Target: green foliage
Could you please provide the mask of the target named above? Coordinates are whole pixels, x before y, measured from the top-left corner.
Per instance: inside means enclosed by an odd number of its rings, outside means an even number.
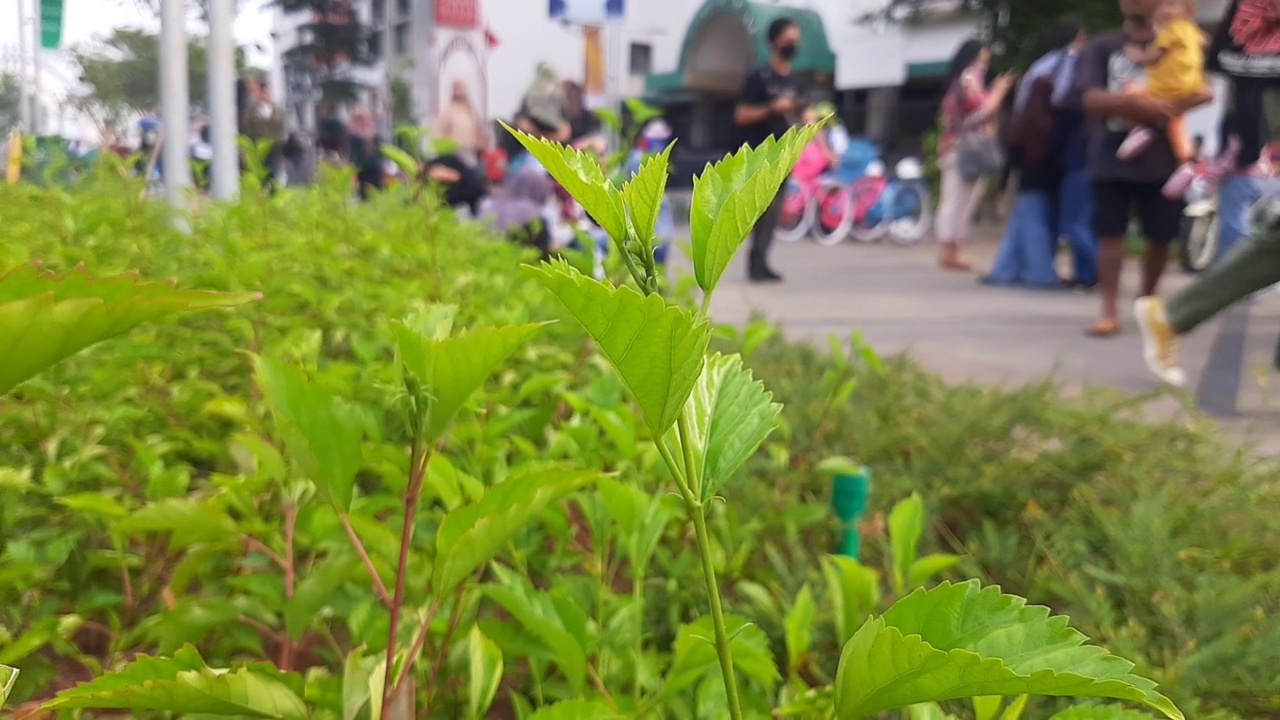
[[[18,677],[18,671],[14,668],[8,666],[0,665],[0,708],[6,702]]]
[[[868,620],[885,624],[880,641],[924,612],[893,585],[897,571],[907,592],[939,567],[927,558],[962,555],[943,577],[980,576],[1059,609],[1165,685],[1190,716],[1224,720],[1223,705],[1245,718],[1267,715],[1275,505],[1265,467],[1233,465],[1197,431],[1128,422],[1116,407],[1058,402],[1042,387],[1012,393],[944,385],[901,360],[882,363],[857,340],[824,353],[783,343],[764,323],[700,336],[689,372],[673,373],[672,354],[706,319],[660,301],[639,253],[632,255],[638,292],[585,281],[559,266],[516,272],[525,255],[396,188],[364,205],[347,204],[351,177],[334,174],[312,191],[257,195],[192,216],[193,237],[174,233],[131,180],[94,174],[69,190],[0,187],[0,202],[16,212],[0,229],[0,261],[11,267],[38,255],[60,269],[82,261],[103,274],[129,269],[227,293],[261,289],[264,299],[228,316],[194,315],[181,324],[144,327],[26,382],[0,404],[0,424],[14,438],[0,450],[0,662],[23,669],[10,702],[35,706],[103,669],[127,668],[137,654],[173,656],[192,643],[213,666],[275,679],[304,701],[307,718],[355,718],[407,711],[434,717],[725,717],[737,701],[744,716],[832,717],[842,645]],[[275,411],[280,399],[254,384],[256,358],[271,359],[319,409],[348,418],[345,504],[328,503],[313,452]],[[819,459],[847,453],[873,469],[876,479],[861,562],[824,556],[838,531]],[[587,342],[571,323],[539,327],[504,355],[505,339],[549,315],[547,277],[593,322],[613,311],[647,347],[607,329]],[[730,477],[712,502],[689,491],[715,455]],[[745,433],[709,454],[718,413],[730,412]],[[427,414],[444,388],[450,410],[429,442]],[[1032,698],[1026,717],[1045,717],[1064,705]],[[648,375],[636,358],[654,349],[660,372]],[[593,478],[561,492],[561,475]],[[660,434],[647,419],[676,414]],[[645,336],[652,317],[669,332]],[[677,374],[690,389],[672,395]],[[161,716],[138,705],[132,717]]]
[[[140,657],[126,667],[62,693],[45,707],[52,710],[105,709],[150,710],[171,713],[198,713],[207,715],[285,720],[303,720],[310,716],[300,696],[301,678],[282,674],[271,666],[247,665],[224,671],[209,669],[196,650],[187,645],[171,658]]]
[[[804,148],[820,129],[819,124],[790,129],[782,138],[770,138],[758,148],[745,147],[723,161],[709,167],[695,179],[690,220],[692,260],[698,285],[708,294],[713,292],[728,264],[755,223],[771,204]]]
[[[277,430],[286,440],[287,447],[304,475],[315,483],[321,498],[343,511],[349,510],[353,497],[355,477],[363,462],[361,443],[361,421],[352,409],[317,384],[309,382],[302,371],[259,356],[256,360],[256,379],[276,420]]]
[[[90,346],[125,332],[141,324],[182,312],[235,306],[256,299],[251,293],[227,294],[178,289],[171,283],[142,283],[133,276],[93,279],[82,266],[62,275],[41,271],[37,265],[31,264],[15,269],[0,277],[0,343],[9,348],[22,348],[22,353],[9,353],[0,369],[0,395],[7,393],[20,383]]]
[[[436,540],[439,555],[433,576],[433,585],[437,595],[445,595],[493,557],[527,524],[541,515],[546,508],[588,485],[597,478],[597,474],[564,467],[550,466],[528,469],[487,490],[480,500],[450,512],[441,521]]]
[[[674,424],[700,377],[705,361],[704,355],[710,336],[708,323],[691,313],[668,304],[656,295],[645,295],[626,287],[617,288],[584,276],[566,262],[557,261],[539,268],[527,270],[554,294],[599,345],[634,396],[652,433],[658,438]]]
[[[869,620],[845,648],[837,681],[837,710],[842,717],[861,718],[883,710],[914,704],[984,695],[1033,694],[1126,699],[1146,705],[1175,720],[1184,717],[1168,699],[1154,691],[1155,683],[1131,674],[1134,665],[1086,643],[1086,637],[1067,626],[1067,618],[1050,616],[1049,608],[1025,605],[1025,601],[972,581],[957,585],[946,583],[932,590],[916,592],[896,604],[881,617]]]

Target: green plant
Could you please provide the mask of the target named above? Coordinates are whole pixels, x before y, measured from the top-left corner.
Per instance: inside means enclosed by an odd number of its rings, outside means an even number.
[[[433,716],[725,718],[729,707],[703,573],[707,555],[717,579],[743,714],[825,718],[851,696],[834,683],[842,649],[871,616],[890,619],[878,637],[910,628],[883,610],[902,599],[892,580],[930,554],[962,554],[945,577],[977,576],[1070,614],[1111,649],[1136,659],[1198,717],[1228,719],[1212,711],[1228,703],[1265,712],[1268,622],[1257,612],[1268,588],[1269,500],[1262,466],[1243,472],[1191,430],[1122,422],[1115,407],[1061,402],[1041,387],[1011,392],[945,385],[899,358],[885,361],[842,346],[843,359],[785,343],[765,324],[716,331],[705,357],[738,355],[783,403],[781,428],[706,505],[706,553],[647,421],[609,357],[568,323],[541,326],[466,399],[431,454],[413,521],[392,680],[409,668],[403,689],[385,704],[390,615],[405,520],[416,412],[439,398],[439,391],[411,392],[400,340],[419,332],[456,350],[458,339],[546,319],[546,268],[516,271],[523,251],[482,235],[407,188],[394,187],[365,204],[349,205],[350,175],[327,173],[314,189],[263,194],[248,186],[239,202],[212,205],[189,217],[190,236],[172,230],[163,205],[140,199],[137,182],[102,170],[67,188],[0,187],[0,202],[16,211],[0,229],[0,262],[13,267],[38,256],[62,270],[82,263],[114,273],[126,268],[222,291],[262,290],[265,298],[235,314],[133,331],[129,342],[106,343],[24,383],[0,405],[0,424],[13,439],[0,452],[0,663],[23,668],[10,699],[21,714],[62,693],[68,705],[122,701],[105,690],[142,654],[168,666],[163,683],[228,676],[293,694],[311,718]],[[836,529],[826,503],[830,478],[813,470],[813,459],[852,451],[877,477],[861,565],[822,556]],[[882,519],[917,490],[927,506],[909,553]],[[521,486],[549,487],[557,475],[586,473],[599,479],[539,508],[518,500]],[[314,463],[306,434],[329,427],[343,439],[322,448],[359,462]],[[488,557],[449,595],[438,594],[434,583],[471,565],[450,546]],[[498,525],[517,528],[495,544],[448,528]],[[1196,512],[1173,503],[1188,495],[1178,468],[1197,467]],[[272,411],[304,397],[306,423]],[[1063,705],[1033,698],[1027,717],[1045,717]],[[443,333],[444,301],[456,307],[452,325],[471,331]],[[624,197],[624,223],[640,224]],[[468,371],[485,365],[448,354]],[[629,258],[645,274],[642,248]]]
[[[600,346],[633,395],[682,498],[699,548],[729,717],[743,717],[729,628],[723,610],[706,523],[707,509],[723,485],[773,429],[780,408],[735,355],[705,355],[710,333],[706,310],[727,264],[819,126],[810,126],[726,159],[695,180],[691,218],[693,272],[704,295],[699,313],[671,306],[656,295],[652,227],[666,180],[666,153],[653,158],[621,189],[611,184],[588,156],[515,132],[519,140],[610,234],[640,292],[584,278],[564,262],[533,271]],[[1147,704],[1174,719],[1183,715],[1146,680],[1130,674],[1133,665],[1083,643],[1085,638],[1043,608],[1025,608],[1025,601],[970,583],[914,593],[877,618],[867,621],[845,647],[834,691],[839,717],[867,717],[879,711],[943,699],[1026,693],[1119,697]],[[913,558],[921,521],[917,496],[896,517],[895,584],[899,589],[930,572]],[[1055,645],[1064,656],[1045,655]]]

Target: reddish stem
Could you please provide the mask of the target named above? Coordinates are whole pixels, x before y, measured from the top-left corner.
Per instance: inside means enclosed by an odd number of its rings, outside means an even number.
[[[288,563],[285,558],[257,539],[246,535],[243,540],[246,550],[259,552],[265,555],[283,571],[288,571]]]
[[[285,594],[287,599],[291,599],[294,595],[296,586],[295,558],[294,548],[298,509],[296,503],[288,502],[284,506],[285,523],[284,528],[285,550],[284,564],[285,580]],[[293,639],[287,631],[282,636],[280,669],[286,672],[292,671],[294,648]]]
[[[388,608],[392,608],[392,598],[369,554],[350,522],[349,516],[340,512],[339,517],[348,537],[371,577],[374,584],[374,590],[380,601]]]
[[[399,554],[395,579],[395,585],[390,612],[383,694],[384,698],[384,707],[390,707],[393,699],[392,675],[394,668],[400,617],[404,599],[404,589],[418,502],[425,475],[425,470],[430,457],[430,451],[422,451],[418,440],[415,438],[411,450],[410,476],[404,499],[405,511],[401,534]],[[411,657],[405,662],[411,665]]]
[[[438,599],[431,603],[427,615],[418,632],[405,663],[400,672],[393,687],[392,695],[396,695],[407,678],[414,663],[424,647],[429,634],[429,630],[437,614],[440,604]]]

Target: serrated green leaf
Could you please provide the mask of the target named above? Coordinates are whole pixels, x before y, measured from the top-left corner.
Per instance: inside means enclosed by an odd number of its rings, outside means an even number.
[[[804,148],[814,137],[820,126],[811,125],[791,129],[779,139],[770,138],[757,148],[746,147],[714,165],[710,165],[695,179],[692,197],[691,226],[692,260],[697,284],[707,293],[712,293],[732,258],[761,215],[769,208]]]
[[[595,156],[589,153],[578,151],[547,140],[535,138],[509,126],[502,124],[520,143],[579,204],[586,213],[616,241],[626,238],[626,213],[621,193],[615,185],[607,179]]]
[[[654,437],[660,437],[674,424],[702,371],[710,332],[708,324],[691,313],[670,305],[657,295],[646,296],[626,287],[619,288],[586,277],[562,261],[554,261],[535,268],[526,266],[525,270],[555,294],[596,342],[615,368],[635,398]]]
[[[611,709],[605,702],[596,700],[572,699],[553,704],[539,709],[530,716],[528,720],[584,720],[588,718],[595,720],[622,720],[625,716]]]
[[[0,709],[7,700],[17,680],[19,673],[17,669],[8,666],[0,665]]]
[[[1025,599],[1001,593],[998,587],[983,588],[976,580],[961,584],[945,583],[931,590],[918,590],[894,605],[882,617],[870,619],[843,649],[837,677],[837,712],[841,718],[862,718],[913,704],[991,695],[1008,696],[1024,694],[1121,699],[1143,704],[1174,720],[1183,720],[1183,715],[1167,698],[1157,692],[1155,682],[1132,674],[1133,664],[1087,643],[1087,637],[1069,627],[1067,617],[1051,617],[1048,608],[1027,605]]]
[[[183,547],[199,542],[239,542],[240,532],[235,522],[223,509],[207,499],[182,498],[164,500],[147,504],[115,523],[115,531],[125,534],[158,533],[171,535],[171,547]]]
[[[645,159],[638,171],[623,185],[621,192],[639,240],[648,246],[653,238],[661,209],[669,176],[669,157],[674,143],[660,153],[652,155]]]
[[[103,278],[91,278],[82,266],[62,275],[41,271],[35,263],[17,268],[0,277],[0,348],[5,348],[0,364],[0,395],[6,394],[19,384],[86,348],[130,330],[139,325],[182,312],[232,307],[256,300],[261,296],[255,293],[231,294],[179,289],[171,282],[139,282],[134,274]]]
[[[924,526],[924,503],[919,493],[913,493],[910,497],[895,504],[888,517],[888,530],[891,543],[892,563],[894,574],[893,580],[895,592],[900,595],[908,591],[906,585],[909,573],[916,560],[918,543],[922,535]]]
[[[447,514],[438,528],[436,546],[438,555],[433,579],[436,596],[445,596],[472,573],[493,558],[517,532],[534,520],[548,507],[600,477],[598,473],[570,469],[559,466],[544,466],[525,469],[488,490],[478,502],[463,506]]]
[[[772,402],[772,396],[743,364],[740,356],[715,353],[707,359],[702,372],[686,404],[686,410],[694,452],[696,488],[700,488],[703,501],[714,497],[722,486],[751,456],[775,428],[782,405]]]
[[[403,368],[421,387],[429,399],[424,430],[427,440],[433,443],[439,440],[468,399],[508,359],[531,337],[543,327],[545,323],[473,329],[450,337],[438,338],[439,325],[430,326],[434,335],[422,334],[423,324],[393,323],[393,330]]]
[[[1112,704],[1092,704],[1090,705],[1077,705],[1057,713],[1050,718],[1050,720],[1151,720],[1152,716],[1147,713]]]
[[[309,380],[301,369],[280,363],[261,356],[255,356],[257,381],[291,457],[301,470],[315,483],[320,497],[346,513],[352,504],[355,477],[363,462],[362,446],[363,426],[358,414],[323,387]]]
[[[43,706],[49,710],[73,710],[77,709],[147,711],[181,714],[198,714],[288,720],[304,720],[312,715],[303,701],[280,677],[256,668],[242,667],[228,671],[214,670],[207,667],[195,649],[188,645],[179,650],[173,658],[159,658],[142,655],[122,669],[64,691]]]
[[[473,720],[480,720],[485,717],[496,695],[503,677],[503,656],[497,645],[485,637],[478,626],[472,626],[469,639],[469,666],[468,703],[469,717]]]

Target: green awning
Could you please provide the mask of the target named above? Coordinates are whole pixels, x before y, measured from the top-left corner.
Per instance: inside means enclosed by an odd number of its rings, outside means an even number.
[[[907,75],[908,79],[924,79],[945,78],[949,73],[950,61],[935,61],[937,62],[915,63],[909,63],[907,69]]]
[[[678,69],[672,73],[652,75],[646,80],[646,91],[650,93],[670,93],[685,88],[685,73],[691,52],[703,25],[719,14],[730,14],[739,17],[754,40],[753,56],[758,63],[769,56],[770,50],[767,35],[768,27],[775,19],[786,17],[796,22],[801,31],[801,41],[793,66],[797,72],[833,73],[835,68],[835,55],[830,46],[821,16],[815,11],[783,5],[766,4],[749,0],[706,0],[689,24],[684,37]]]

